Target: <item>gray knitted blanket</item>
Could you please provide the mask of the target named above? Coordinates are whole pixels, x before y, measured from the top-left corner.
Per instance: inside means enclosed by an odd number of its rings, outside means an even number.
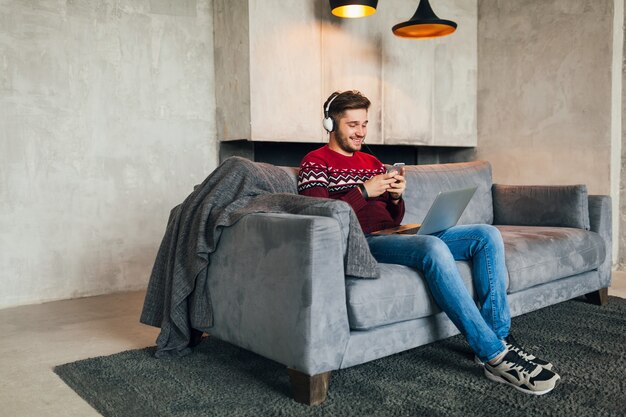
[[[225,161],[214,171],[179,205],[172,209],[164,236],[157,255],[148,286],[140,321],[145,324],[162,328],[157,340],[157,357],[182,356],[190,352],[191,329],[207,329],[213,325],[211,301],[205,284],[210,275],[206,273],[211,253],[216,250],[223,227],[231,226],[246,214],[258,212],[281,212],[299,214],[320,214],[320,210],[311,210],[312,207],[345,208],[337,205],[348,205],[342,201],[313,198],[297,195],[296,185],[288,173],[281,168],[268,164],[252,162],[244,158],[232,157]],[[345,274],[351,276],[365,278],[378,278],[378,266],[370,251],[354,212],[350,210],[350,220],[345,259]]]

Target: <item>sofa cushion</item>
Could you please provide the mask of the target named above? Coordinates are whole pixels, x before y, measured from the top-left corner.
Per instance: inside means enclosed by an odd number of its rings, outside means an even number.
[[[492,187],[492,176],[491,165],[485,161],[473,161],[475,162],[429,165],[407,166],[405,173],[407,185],[404,197],[406,210],[403,223],[421,223],[438,192],[470,187],[476,185],[478,188],[460,219],[458,224],[471,224],[475,223],[492,224],[493,220]]]
[[[589,230],[590,226],[587,189],[585,185],[545,186],[520,186],[493,184],[494,224],[503,225],[549,226],[560,227],[571,227]]]
[[[592,270],[598,267],[605,258],[605,243],[599,234],[575,228],[526,226],[496,226],[501,232],[505,246],[505,259],[509,277],[508,293],[512,293],[554,280]]]
[[[434,301],[422,275],[417,269],[400,265],[380,263],[380,277],[375,280],[367,280],[346,278],[346,287],[347,307],[350,328],[354,330],[363,330],[397,322],[425,317],[441,311]],[[456,262],[462,277],[472,296],[475,294],[471,283],[471,271],[468,262]]]

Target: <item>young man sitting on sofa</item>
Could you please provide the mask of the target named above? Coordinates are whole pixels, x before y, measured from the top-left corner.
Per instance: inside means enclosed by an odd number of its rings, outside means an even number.
[[[387,173],[383,164],[371,155],[360,151],[367,132],[369,100],[357,91],[334,92],[324,103],[324,127],[329,133],[329,143],[305,156],[301,163],[298,179],[298,193],[308,196],[338,199],[350,203],[358,218],[372,253],[378,262],[400,264],[416,268],[422,271],[435,301],[462,333],[475,353],[477,362],[483,363],[485,376],[490,380],[510,385],[525,393],[540,395],[551,391],[561,378],[553,370],[552,364],[524,351],[509,334],[510,318],[505,285],[504,245],[499,231],[490,225],[468,225],[456,226],[432,235],[371,234],[376,231],[399,226],[403,217],[405,208],[402,196],[405,188],[404,169],[399,173]],[[464,285],[454,260],[471,260],[474,280],[473,284],[477,292],[478,308]]]

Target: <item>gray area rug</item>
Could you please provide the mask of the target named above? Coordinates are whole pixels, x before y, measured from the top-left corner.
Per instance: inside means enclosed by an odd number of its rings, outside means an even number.
[[[556,363],[563,381],[553,392],[539,397],[524,394],[486,379],[463,338],[459,336],[344,370],[333,372],[327,402],[314,408],[302,405],[291,400],[289,382],[285,366],[215,339],[208,337],[187,357],[170,360],[158,360],[153,357],[155,348],[148,348],[74,362],[56,367],[55,372],[82,397],[104,416],[423,416],[501,415],[512,416],[626,416],[626,299],[610,297],[608,305],[601,307],[573,300],[513,319],[513,333],[528,349]]]

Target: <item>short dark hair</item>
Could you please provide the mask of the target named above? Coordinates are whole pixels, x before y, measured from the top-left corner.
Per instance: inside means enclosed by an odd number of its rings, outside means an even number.
[[[332,118],[335,124],[338,123],[338,119],[342,116],[343,112],[347,110],[358,109],[364,109],[368,110],[371,103],[370,100],[357,90],[347,90],[349,91],[339,92],[337,91],[330,95],[323,105],[324,112],[332,99],[328,112],[328,116]],[[335,97],[333,101],[333,97]]]

